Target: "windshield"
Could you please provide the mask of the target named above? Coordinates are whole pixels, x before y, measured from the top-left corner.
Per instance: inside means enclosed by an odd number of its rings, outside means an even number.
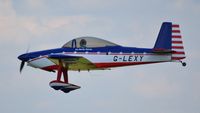
[[[80,37],[75,39],[74,39],[70,41],[63,45],[63,48],[67,47],[70,48],[90,48],[99,47],[114,46],[120,46],[116,44],[102,39],[94,37]]]

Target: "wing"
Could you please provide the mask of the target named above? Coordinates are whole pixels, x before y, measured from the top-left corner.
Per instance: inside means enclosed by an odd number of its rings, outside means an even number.
[[[85,58],[81,56],[74,56],[62,54],[50,54],[52,55],[48,55],[48,59],[55,63],[57,65],[59,65],[59,61],[61,61],[64,67],[68,68],[68,70],[89,70],[94,69],[96,68],[95,64],[92,63],[92,62]]]

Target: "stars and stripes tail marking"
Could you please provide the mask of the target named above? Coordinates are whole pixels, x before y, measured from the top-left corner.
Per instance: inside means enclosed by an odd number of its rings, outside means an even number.
[[[183,59],[186,57],[185,55],[183,43],[181,34],[180,30],[180,26],[177,24],[172,24],[172,52],[173,50],[172,57],[172,61],[175,61]]]

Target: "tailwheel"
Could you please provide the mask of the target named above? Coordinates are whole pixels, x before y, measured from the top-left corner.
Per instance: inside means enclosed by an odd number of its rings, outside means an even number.
[[[186,62],[180,61],[183,67],[185,67],[187,65]]]
[[[68,83],[68,69],[63,67],[62,62],[61,64],[61,60],[60,63],[57,73],[57,80],[52,81],[49,83],[50,87],[51,87],[56,90],[60,90],[64,92],[65,93],[69,93],[69,92],[80,88],[81,87],[73,84]],[[61,81],[61,78],[63,74],[64,81]]]
[[[186,62],[182,62],[182,66],[186,67],[185,66],[187,65]]]

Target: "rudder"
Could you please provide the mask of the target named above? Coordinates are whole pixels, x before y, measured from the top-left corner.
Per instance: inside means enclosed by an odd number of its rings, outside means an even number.
[[[180,60],[185,58],[186,57],[185,55],[183,43],[181,34],[180,30],[180,26],[177,24],[172,24],[172,52],[173,50],[172,55],[172,61]]]

